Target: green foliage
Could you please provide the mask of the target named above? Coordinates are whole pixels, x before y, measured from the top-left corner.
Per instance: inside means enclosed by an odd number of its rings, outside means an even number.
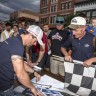
[[[76,14],[74,15],[69,15],[64,18],[65,20],[64,26],[67,27],[69,24],[70,26],[70,23],[72,19],[73,18],[77,15]]]

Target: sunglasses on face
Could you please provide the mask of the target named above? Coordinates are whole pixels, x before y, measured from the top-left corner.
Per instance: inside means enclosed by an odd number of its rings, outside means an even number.
[[[63,23],[65,22],[61,21],[56,21],[56,23],[64,24]]]

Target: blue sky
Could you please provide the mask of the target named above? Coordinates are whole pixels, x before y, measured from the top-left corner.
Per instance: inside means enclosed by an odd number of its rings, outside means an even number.
[[[8,20],[9,18],[10,13],[14,12],[15,11],[22,10],[27,9],[25,10],[30,10],[35,12],[39,12],[40,6],[40,0],[0,0],[0,20]]]

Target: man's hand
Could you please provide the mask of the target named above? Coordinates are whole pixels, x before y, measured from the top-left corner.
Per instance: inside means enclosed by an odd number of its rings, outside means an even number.
[[[64,57],[65,61],[73,62],[72,61],[72,57],[68,55],[69,56],[66,56]]]
[[[34,76],[36,77],[36,81],[39,81],[41,77],[37,72],[34,72]]]
[[[92,60],[90,59],[86,60],[83,62],[83,64],[85,67],[90,67],[92,64]]]
[[[40,91],[35,88],[32,88],[31,91],[34,95],[35,96],[44,96]]]
[[[31,60],[27,60],[27,64],[30,65],[31,65],[32,61],[31,63]]]
[[[33,67],[39,64],[38,62],[32,63],[31,60],[27,60],[27,64],[32,67]]]

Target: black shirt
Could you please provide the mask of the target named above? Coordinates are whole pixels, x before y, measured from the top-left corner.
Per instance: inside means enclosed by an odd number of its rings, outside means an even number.
[[[69,31],[65,30],[58,30],[56,29],[51,32],[50,33],[48,37],[49,40],[50,38],[51,42],[51,49],[52,55],[63,56],[61,53],[61,46],[67,39],[69,35]]]
[[[14,71],[13,66],[11,60],[11,56],[14,55],[18,55],[22,57],[23,57],[24,48],[23,45],[21,37],[18,35],[17,37],[13,37],[8,39],[0,44],[0,91],[2,91],[6,90],[12,86],[13,85],[14,75]]]

